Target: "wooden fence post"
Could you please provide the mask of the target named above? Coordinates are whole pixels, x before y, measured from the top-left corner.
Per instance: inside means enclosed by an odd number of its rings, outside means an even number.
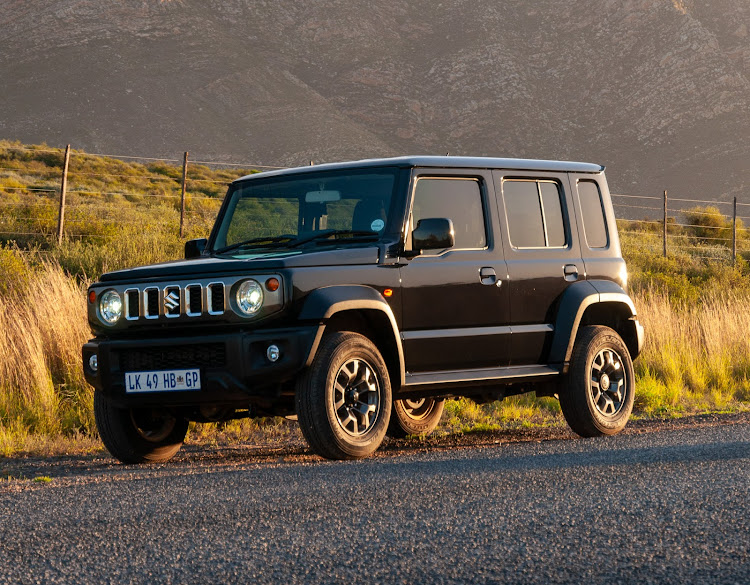
[[[66,199],[68,173],[70,153],[70,143],[66,147],[64,155],[62,177],[61,182],[60,197],[57,232],[57,240],[59,246],[62,242],[64,225],[65,203]]]
[[[667,258],[667,217],[668,209],[667,194],[667,190],[664,190],[663,199],[663,256]]]
[[[736,265],[737,245],[737,197],[735,196],[733,200],[733,211],[732,244],[732,262],[733,266]]]
[[[188,151],[184,152],[183,167],[181,187],[181,205],[180,224],[180,228],[179,237],[182,238],[184,237],[184,219],[186,207],[186,185],[187,177],[188,155]]]

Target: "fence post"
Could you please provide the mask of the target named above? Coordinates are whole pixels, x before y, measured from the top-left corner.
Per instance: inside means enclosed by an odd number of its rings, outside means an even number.
[[[181,205],[180,224],[180,228],[179,237],[182,238],[184,237],[184,220],[186,205],[186,185],[187,177],[188,155],[187,150],[184,154],[182,174],[181,191]]]
[[[737,243],[737,197],[735,196],[733,200],[733,211],[732,244],[732,262],[733,266],[736,265]]]
[[[663,197],[663,256],[667,258],[667,215],[668,211],[667,194],[667,190],[664,190]]]
[[[62,174],[60,194],[59,212],[58,216],[57,237],[58,246],[62,243],[64,224],[65,205],[66,197],[68,172],[70,153],[70,144],[68,144],[65,149]]]

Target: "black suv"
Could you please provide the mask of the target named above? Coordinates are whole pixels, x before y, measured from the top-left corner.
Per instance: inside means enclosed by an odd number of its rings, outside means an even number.
[[[189,421],[220,421],[249,416],[297,416],[304,436],[315,453],[334,459],[365,457],[378,448],[386,434],[397,437],[430,433],[439,421],[446,397],[465,396],[482,403],[529,391],[558,398],[569,426],[582,437],[617,433],[625,426],[634,401],[633,361],[642,347],[643,331],[625,287],[627,278],[603,167],[594,164],[508,159],[447,157],[404,157],[305,167],[250,175],[232,182],[209,239],[187,241],[184,260],[104,274],[88,291],[88,316],[95,338],[82,347],[86,379],[95,387],[94,404],[98,429],[107,449],[122,462],[163,461],[174,455],[184,440]]]

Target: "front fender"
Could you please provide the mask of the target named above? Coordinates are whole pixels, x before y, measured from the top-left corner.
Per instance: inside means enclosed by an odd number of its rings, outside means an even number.
[[[306,298],[298,317],[302,321],[318,321],[320,325],[306,363],[307,367],[312,363],[325,330],[325,322],[338,313],[345,311],[378,311],[386,318],[389,325],[388,338],[392,339],[397,354],[400,384],[404,384],[405,378],[403,349],[397,323],[392,310],[380,292],[368,286],[360,285],[335,285],[314,290]]]

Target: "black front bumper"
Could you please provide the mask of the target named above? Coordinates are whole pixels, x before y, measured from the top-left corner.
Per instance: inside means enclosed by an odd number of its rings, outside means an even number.
[[[206,404],[236,406],[247,406],[254,403],[265,403],[279,397],[283,386],[295,378],[308,360],[318,329],[318,325],[285,329],[274,329],[209,335],[128,339],[94,339],[83,346],[82,354],[85,377],[92,386],[104,392],[117,404],[124,406],[156,405],[167,406],[185,406]],[[200,390],[126,393],[125,376],[126,372],[139,372],[189,369],[200,368]],[[272,344],[280,348],[280,358],[272,363],[266,355],[267,349]],[[93,354],[97,355],[98,367],[95,373],[88,362]]]

